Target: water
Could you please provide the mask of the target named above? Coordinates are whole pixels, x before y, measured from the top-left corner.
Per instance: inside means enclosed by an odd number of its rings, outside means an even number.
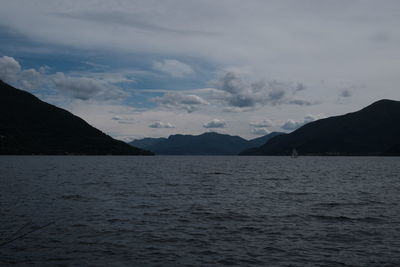
[[[38,156],[4,157],[0,158],[0,243],[49,223],[53,224],[0,247],[0,265],[59,266],[214,266],[227,265],[250,266],[400,266],[400,158],[340,157],[303,157],[292,159],[284,157],[162,156],[149,157],[83,156],[60,157]]]

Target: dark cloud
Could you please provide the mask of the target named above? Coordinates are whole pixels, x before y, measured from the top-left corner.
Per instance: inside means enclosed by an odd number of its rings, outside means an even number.
[[[63,73],[59,72],[52,76],[52,80],[57,89],[58,89],[69,94],[74,98],[82,100],[88,100],[92,99],[101,100],[120,100],[127,97],[127,93],[120,88],[104,81],[92,78],[84,77],[75,77],[67,76]]]
[[[202,106],[207,104],[209,103],[199,96],[190,94],[176,93],[168,93],[160,97],[156,97],[152,99],[155,102],[164,107],[168,108],[172,108],[183,109],[190,113],[198,109]]]
[[[285,96],[286,92],[284,90],[280,89],[274,89],[274,90],[268,93],[269,100],[272,102],[277,102],[281,100]]]
[[[347,89],[343,89],[340,93],[340,96],[345,98],[349,97],[353,96],[352,95],[351,91]]]
[[[295,94],[302,91],[306,89],[307,88],[303,85],[305,84],[299,83],[298,83],[293,92],[293,94]]]
[[[208,122],[202,126],[205,128],[225,128],[226,126],[226,122],[222,120],[216,119],[211,120],[213,121]]]
[[[261,120],[263,121],[252,122],[251,121],[250,126],[252,126],[256,128],[272,127],[271,126],[273,125],[271,121],[269,120]]]
[[[305,105],[311,105],[311,102],[304,100],[293,99],[287,96],[287,92],[300,91],[305,89],[304,85],[300,84],[294,86],[290,83],[286,83],[273,80],[273,81],[264,82],[248,83],[243,80],[236,74],[232,72],[227,72],[217,81],[212,84],[220,91],[219,94],[214,94],[214,98],[224,101],[229,107],[244,108],[253,108],[257,106],[286,104]]]
[[[175,128],[175,126],[170,123],[162,122],[159,121],[155,122],[149,125],[150,128]]]
[[[130,118],[123,118],[119,116],[115,116],[110,119],[113,120],[119,123],[120,124],[133,124],[134,122],[134,120]]]
[[[291,100],[287,103],[291,104],[303,106],[309,106],[315,104],[315,102],[311,102],[306,100],[298,99],[294,99],[292,100]]]

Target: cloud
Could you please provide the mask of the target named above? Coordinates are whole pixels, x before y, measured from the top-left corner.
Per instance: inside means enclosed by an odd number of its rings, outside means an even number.
[[[105,0],[83,1],[66,6],[62,4],[54,5],[52,0],[43,0],[34,5],[28,0],[2,2],[0,13],[0,24],[10,32],[19,32],[25,39],[32,40],[61,51],[75,49],[78,55],[88,48],[113,51],[106,60],[114,58],[115,54],[131,55],[135,53],[151,54],[149,58],[153,60],[154,56],[182,58],[195,55],[204,62],[211,62],[220,67],[252,65],[260,71],[280,79],[329,80],[336,81],[346,73],[346,77],[361,83],[364,79],[384,81],[398,70],[398,61],[389,59],[398,49],[397,26],[400,19],[396,14],[400,4],[397,0],[383,5],[376,1],[333,1],[328,4],[318,1],[297,2],[275,1],[209,1],[120,1],[118,5],[108,4]],[[30,44],[16,39],[4,41],[4,49],[14,44],[16,49],[22,49]],[[377,32],[374,38],[383,45],[370,42],[368,37]],[[203,34],[209,29],[222,34],[216,35]],[[395,75],[390,79],[393,83],[398,80]]]
[[[153,68],[158,71],[166,73],[174,77],[178,78],[182,78],[187,75],[194,73],[193,69],[188,65],[177,60],[167,59],[160,62],[156,62],[153,64]]]
[[[391,37],[389,33],[385,32],[377,32],[373,34],[372,34],[369,39],[372,41],[376,43],[386,43],[390,41]]]
[[[305,90],[306,88],[304,84],[300,83],[298,83],[293,92],[293,94],[297,94],[297,93]]]
[[[152,32],[160,34],[164,33],[168,34],[185,35],[197,35],[212,36],[217,34],[211,32],[205,31],[188,30],[184,30],[176,28],[167,27],[150,22],[147,22],[148,18],[140,18],[140,14],[136,13],[132,14],[131,12],[113,11],[101,12],[97,13],[95,12],[88,11],[84,12],[78,12],[74,14],[71,14],[59,12],[55,12],[50,14],[51,15],[64,18],[95,22],[107,25],[111,24],[134,28],[139,31]]]
[[[120,100],[127,97],[127,93],[119,87],[114,85],[113,82],[129,81],[132,82],[132,79],[122,78],[123,74],[117,81],[116,78],[117,74],[102,74],[102,76],[98,77],[94,74],[90,77],[72,76],[68,76],[61,72],[51,75],[45,74],[50,67],[42,66],[37,70],[32,68],[28,69],[22,69],[18,61],[12,57],[4,56],[0,58],[0,79],[4,80],[5,82],[12,83],[16,86],[27,90],[36,89],[45,84],[52,89],[54,87],[59,90],[68,94],[73,98],[83,100],[95,99],[98,100]],[[109,75],[114,75],[113,79],[109,79]]]
[[[293,104],[301,106],[308,106],[316,104],[316,102],[311,102],[306,100],[298,99],[292,99],[294,100],[289,100],[288,102],[289,104]]]
[[[237,74],[233,72],[227,72],[217,81],[212,82],[218,91],[212,96],[218,100],[222,100],[229,107],[231,107],[243,109],[254,108],[258,106],[273,105],[285,104],[306,105],[311,105],[311,102],[303,100],[293,99],[287,96],[287,92],[292,91],[290,92],[304,90],[304,85],[300,84],[294,85],[290,83],[281,82],[274,80],[266,82],[261,81],[250,83],[246,82]]]
[[[285,130],[294,130],[300,127],[305,124],[302,122],[300,122],[292,120],[287,120],[282,126],[281,128]]]
[[[44,69],[42,67],[38,72],[34,69],[29,69],[21,71],[18,76],[18,81],[22,88],[27,89],[35,89],[39,88],[43,81],[43,75],[41,71]]]
[[[10,83],[23,89],[36,89],[42,84],[43,80],[43,75],[46,69],[45,67],[40,67],[38,71],[32,68],[30,69],[22,69],[21,65],[15,58],[7,56],[2,56],[4,57],[0,57],[0,79],[8,83]]]
[[[322,115],[307,115],[303,120],[297,121],[291,120],[287,120],[281,127],[282,129],[290,131],[295,130],[301,127],[306,124],[317,120],[326,117]]]
[[[256,128],[261,128],[270,127],[274,124],[271,121],[266,119],[266,120],[259,121],[253,122],[250,123],[250,126],[252,126]]]
[[[29,68],[37,68],[42,61],[52,65],[52,72],[63,71],[65,75],[94,78],[95,77],[70,73],[74,71],[93,70],[87,66],[77,66],[77,61],[95,62],[113,68],[129,68],[154,71],[151,67],[155,60],[164,63],[164,59],[174,59],[191,65],[196,75],[189,75],[190,81],[183,79],[167,85],[169,75],[154,74],[165,80],[156,81],[150,76],[135,77],[137,88],[183,89],[206,86],[206,82],[215,78],[216,70],[241,69],[251,66],[249,76],[238,72],[243,80],[243,90],[234,93],[218,90],[215,100],[197,92],[186,92],[186,94],[195,94],[214,105],[203,106],[199,105],[189,106],[189,110],[200,108],[201,112],[186,114],[186,116],[204,114],[209,115],[202,122],[206,122],[215,117],[232,122],[237,117],[237,124],[229,125],[233,132],[250,135],[249,118],[261,118],[267,114],[269,118],[282,123],[288,118],[300,119],[306,114],[324,110],[331,115],[361,107],[380,97],[396,98],[400,79],[398,74],[399,62],[393,57],[398,51],[400,40],[397,33],[400,20],[398,13],[400,1],[389,1],[383,5],[378,1],[286,1],[241,1],[237,0],[205,1],[134,1],[122,0],[116,5],[106,0],[76,1],[72,4],[54,4],[54,0],[33,1],[29,0],[2,1],[0,11],[1,55],[19,55],[20,63],[29,62]],[[260,92],[252,82],[262,80],[294,81],[270,94],[275,101],[269,100],[269,82],[260,83]],[[363,92],[356,97],[340,98],[340,89],[349,88],[347,84],[365,84],[369,87],[355,90],[351,93]],[[153,109],[146,100],[165,93],[149,93],[138,99],[128,99],[127,104]],[[143,123],[142,128],[149,131],[148,125],[155,120],[169,121],[169,118],[153,118]],[[210,29],[220,35],[189,34],[197,31],[207,31]],[[218,112],[224,109],[237,111],[248,110],[252,112],[232,114]],[[174,111],[155,109],[166,114],[180,114]],[[321,105],[317,107],[308,106],[321,99]],[[304,82],[306,90],[297,84],[298,80]],[[384,33],[373,37],[376,41],[370,41],[371,34]],[[346,102],[340,104],[335,102],[338,98]],[[192,123],[188,118],[182,126]],[[182,128],[180,122],[170,121]],[[108,119],[110,125],[117,123]],[[197,126],[204,130],[201,123]]]
[[[16,82],[18,78],[17,74],[21,71],[21,67],[19,63],[12,57],[6,56],[2,56],[4,57],[0,57],[0,79],[4,81],[9,83]]]
[[[134,122],[134,120],[130,118],[124,118],[120,116],[117,115],[111,118],[111,120],[118,122],[120,124],[133,124]]]
[[[52,76],[52,80],[55,84],[56,88],[71,95],[74,98],[82,100],[88,100],[92,99],[101,100],[120,100],[127,97],[127,93],[120,88],[104,81],[92,78],[84,77],[76,77],[66,76],[63,72],[58,72]]]
[[[175,128],[175,126],[170,123],[167,123],[158,121],[156,122],[155,122],[149,125],[150,128]]]
[[[213,121],[208,122],[202,126],[205,128],[225,128],[226,126],[226,122],[222,120],[216,119],[211,120]]]
[[[352,96],[352,92],[351,91],[347,89],[343,89],[340,93],[340,96],[345,98],[350,97]]]
[[[200,108],[200,106],[209,104],[209,103],[199,96],[190,94],[176,93],[167,93],[160,97],[156,97],[152,99],[152,100],[160,105],[165,107],[168,108],[174,108],[183,109],[190,113]]]
[[[268,129],[264,128],[253,128],[251,131],[252,134],[257,135],[265,135],[270,133],[270,131]]]
[[[254,107],[259,99],[256,95],[258,87],[258,85],[253,86],[245,83],[233,72],[228,72],[215,83],[216,87],[223,93],[218,97],[224,100],[227,104],[229,106],[243,108],[250,107]]]

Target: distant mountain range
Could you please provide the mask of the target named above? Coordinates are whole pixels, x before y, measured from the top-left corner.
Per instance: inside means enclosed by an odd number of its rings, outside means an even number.
[[[294,147],[301,155],[400,155],[400,101],[386,100],[380,100],[359,111],[343,115],[328,118],[309,123],[289,134],[277,136],[273,138],[267,143],[259,147],[246,150],[241,153],[243,155],[290,155]]]
[[[130,142],[129,144],[135,147],[141,148],[145,148],[156,144],[162,141],[167,140],[167,138],[144,138],[142,139],[137,139]]]
[[[111,154],[114,155],[149,155],[153,153],[130,146],[123,142],[114,139],[93,127],[80,118],[67,111],[42,101],[28,92],[17,89],[1,81],[0,82],[0,154],[44,154],[51,155],[76,154],[99,155]]]
[[[130,144],[140,148],[152,151],[156,154],[163,155],[236,155],[245,149],[261,146],[261,145],[266,143],[271,138],[284,133],[274,132],[265,136],[250,140],[247,140],[238,136],[234,136],[212,132],[208,132],[200,135],[172,135],[167,138],[146,138],[132,141]]]

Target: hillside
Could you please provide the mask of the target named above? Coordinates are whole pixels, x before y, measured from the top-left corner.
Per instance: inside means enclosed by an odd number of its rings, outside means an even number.
[[[258,148],[243,151],[241,155],[289,155],[294,147],[297,149],[301,155],[400,155],[400,102],[391,100],[380,100],[359,111],[343,115],[319,120],[305,125],[290,134],[278,136],[273,138],[266,144]]]
[[[141,139],[137,139],[130,142],[128,143],[132,146],[140,148],[145,148],[156,144],[162,141],[164,141],[168,139],[166,138],[145,138]]]
[[[286,133],[280,132],[270,132],[272,133],[256,138],[252,139],[248,141],[248,147],[250,148],[257,147],[261,146],[265,144],[271,139],[276,136],[281,135]]]
[[[148,155],[152,153],[150,152],[130,146],[123,142],[114,139],[91,126],[83,120],[67,111],[42,101],[28,92],[17,89],[1,81],[0,82],[0,154],[51,154],[55,155],[72,154],[105,155],[105,154],[120,155]]]

